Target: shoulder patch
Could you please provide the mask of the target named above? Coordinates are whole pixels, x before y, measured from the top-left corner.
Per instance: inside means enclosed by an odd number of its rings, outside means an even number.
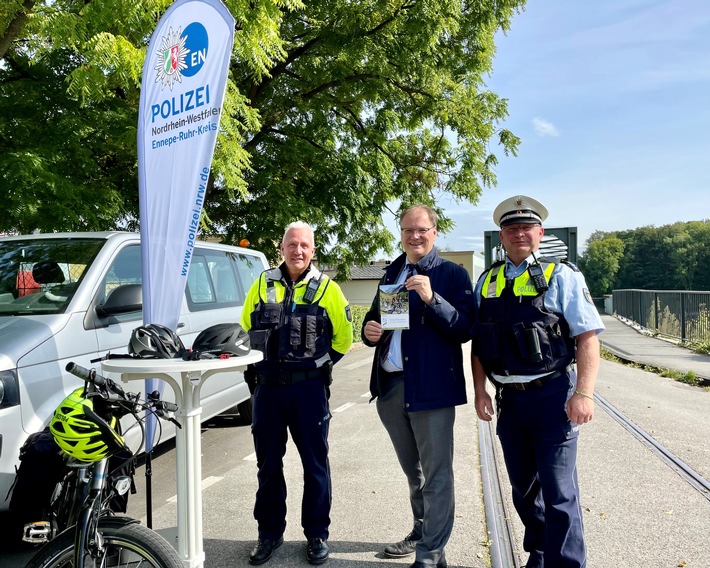
[[[345,308],[346,317],[349,322],[352,322],[352,317],[350,305],[347,305]]]
[[[587,301],[591,304],[593,305],[594,303],[591,295],[588,289],[584,287],[583,292],[584,296]]]

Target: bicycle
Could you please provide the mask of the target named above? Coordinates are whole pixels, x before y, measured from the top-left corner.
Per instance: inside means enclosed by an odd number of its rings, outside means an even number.
[[[128,516],[115,514],[109,505],[112,498],[128,493],[133,476],[121,476],[109,483],[109,459],[127,451],[126,464],[137,458],[124,446],[119,419],[131,413],[137,420],[145,438],[143,423],[139,413],[146,410],[180,425],[166,413],[178,410],[176,405],[160,400],[157,392],[148,395],[146,401],[141,401],[138,394],[126,392],[115,382],[79,365],[68,363],[66,370],[85,381],[85,388],[76,390],[59,405],[51,425],[52,433],[61,449],[69,455],[69,468],[63,480],[58,486],[52,508],[54,526],[67,527],[41,547],[25,568],[116,568],[134,566],[161,568],[182,568],[183,564],[174,548],[162,536]]]

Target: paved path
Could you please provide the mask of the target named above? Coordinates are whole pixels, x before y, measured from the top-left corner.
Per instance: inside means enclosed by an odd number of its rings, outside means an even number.
[[[602,319],[607,329],[600,337],[604,347],[622,359],[686,373],[691,371],[698,377],[710,381],[710,355],[701,355],[668,341],[652,337],[610,315],[603,315]]]

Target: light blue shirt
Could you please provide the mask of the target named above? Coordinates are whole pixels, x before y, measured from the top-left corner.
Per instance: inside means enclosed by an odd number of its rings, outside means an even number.
[[[384,370],[391,373],[396,372],[402,372],[403,370],[402,352],[401,345],[402,329],[393,330],[393,335],[389,347],[387,357],[382,361],[381,365]],[[407,260],[397,279],[394,284],[403,285],[406,279],[408,272],[409,261]],[[416,270],[414,270],[414,274],[416,274]]]
[[[563,263],[559,263],[553,271],[548,284],[549,288],[544,297],[544,306],[552,312],[563,315],[570,328],[570,335],[574,337],[592,330],[598,334],[604,331],[605,327],[597,310],[593,303],[583,275],[580,271],[576,271]],[[517,267],[507,257],[505,267],[505,278],[514,279],[525,272],[530,264],[534,262],[534,257],[531,255]],[[514,376],[494,376],[501,382],[525,382],[544,375],[536,375]],[[475,289],[475,299],[477,307],[480,305],[481,291],[484,279],[480,277]]]

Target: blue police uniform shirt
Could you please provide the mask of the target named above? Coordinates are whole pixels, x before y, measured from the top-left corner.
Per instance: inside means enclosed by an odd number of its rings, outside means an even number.
[[[558,314],[562,314],[569,325],[571,337],[575,337],[583,333],[594,330],[598,334],[604,331],[605,327],[596,308],[591,300],[583,274],[560,262],[555,268],[548,283],[549,288],[545,294],[544,305],[547,309]],[[536,260],[532,254],[517,267],[506,257],[505,270],[505,278],[514,279],[524,273],[530,264]],[[515,375],[503,376],[494,375],[498,382],[526,382],[546,374],[517,376]],[[477,309],[480,304],[482,284],[484,279],[480,278],[476,285],[474,297]]]

